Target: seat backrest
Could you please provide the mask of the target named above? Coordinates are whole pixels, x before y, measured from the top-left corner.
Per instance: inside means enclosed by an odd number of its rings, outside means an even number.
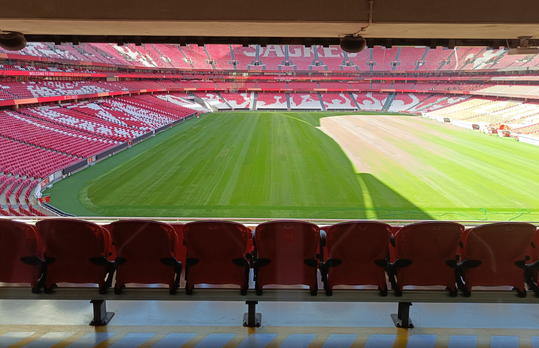
[[[305,259],[312,259],[316,257],[320,236],[319,226],[308,222],[291,220],[281,220],[268,222],[258,225],[255,231],[255,244],[258,258],[270,259],[273,262],[286,262],[300,261],[302,264]]]
[[[364,222],[347,222],[336,224],[328,228],[326,234],[327,234],[328,258],[341,260],[352,259],[356,262],[366,263],[380,259],[385,259],[391,235],[391,226],[387,224],[374,221],[366,221]]]
[[[209,220],[211,221],[197,221],[186,224],[183,229],[184,235],[184,243],[187,251],[188,257],[206,261],[213,260],[217,262],[223,262],[229,259],[244,258],[247,248],[248,235],[249,229],[240,223],[225,221]]]
[[[463,257],[472,260],[477,260],[482,262],[482,266],[494,267],[505,264],[513,266],[518,261],[524,261],[526,254],[528,248],[533,239],[536,228],[532,224],[520,222],[501,222],[476,227],[470,230],[464,244],[464,248]]]
[[[455,258],[464,227],[460,224],[454,222],[432,221],[427,221],[408,225],[403,227],[395,234],[396,248],[396,258],[402,259],[413,260],[414,264],[422,263],[426,264],[438,261],[455,260]]]
[[[176,232],[169,224],[148,220],[124,220],[115,222],[110,225],[110,231],[117,253],[117,257],[126,259],[130,262],[138,263],[159,262],[160,258],[175,257]]]
[[[258,225],[255,231],[255,249],[257,252],[257,258],[265,263],[269,262],[268,264],[260,268],[257,282],[262,286],[268,284],[283,284],[287,285],[296,284],[305,284],[315,286],[312,283],[316,281],[317,256],[320,237],[319,226],[308,222],[291,220],[281,220],[268,222]],[[309,261],[310,265],[305,264]]]
[[[202,283],[213,284],[234,284],[239,286],[243,289],[247,288],[248,263],[245,257],[246,253],[249,229],[240,223],[213,220],[209,221],[200,221],[188,223],[184,226],[184,241],[187,252],[187,258],[186,269],[188,286]]]
[[[110,225],[110,231],[117,253],[116,262],[117,266],[116,285],[118,288],[127,283],[143,283],[148,284],[157,283],[174,284],[174,269],[175,247],[177,238],[176,233],[172,227],[168,224],[149,220],[123,220],[115,222]],[[167,259],[171,261],[167,264],[162,261]]]
[[[38,263],[31,265],[21,261],[21,258],[34,258],[34,262],[37,261],[35,257],[43,259],[44,247],[40,238],[33,226],[25,223],[8,220],[0,219],[0,282],[20,282],[29,283],[33,286],[36,284],[41,274],[42,264]]]
[[[72,219],[48,219],[37,222],[36,226],[46,248],[46,259],[48,264],[47,279],[47,286],[57,282],[86,283],[95,283],[102,284],[106,267],[92,263],[89,259],[102,257],[107,258],[109,255],[110,243],[110,237],[107,231],[105,231],[98,225],[87,221]]]

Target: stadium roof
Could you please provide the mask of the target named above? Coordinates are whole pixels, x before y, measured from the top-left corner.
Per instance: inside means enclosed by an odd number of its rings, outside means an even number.
[[[170,0],[100,0],[84,1],[62,0],[0,0],[2,7],[0,14],[0,30],[23,32],[30,41],[74,41],[119,42],[233,43],[244,44],[338,44],[338,36],[357,32],[369,22],[369,0],[276,0],[268,1],[246,0],[207,0],[203,2]],[[362,35],[369,40],[369,45],[419,45],[434,46],[473,45],[502,46],[506,44],[506,39],[515,39],[509,43],[517,47],[517,36],[539,36],[539,22],[536,17],[539,12],[539,1],[521,0],[504,1],[496,0],[374,0],[373,23]]]

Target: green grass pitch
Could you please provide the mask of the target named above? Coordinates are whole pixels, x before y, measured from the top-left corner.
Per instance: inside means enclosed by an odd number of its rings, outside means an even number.
[[[81,216],[194,217],[312,218],[381,219],[403,220],[408,219],[539,221],[539,148],[509,139],[502,139],[410,116],[408,130],[423,140],[446,148],[452,152],[451,160],[442,159],[416,144],[399,143],[398,146],[434,172],[428,184],[390,161],[384,162],[366,153],[364,160],[374,168],[370,174],[359,173],[338,144],[319,129],[320,119],[340,113],[286,112],[230,112],[210,114],[188,121],[57,183],[50,190],[51,204],[62,210]],[[420,122],[447,136],[437,138],[431,134],[414,130],[414,122]]]

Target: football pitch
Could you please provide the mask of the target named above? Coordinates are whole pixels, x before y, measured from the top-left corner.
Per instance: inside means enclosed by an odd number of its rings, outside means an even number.
[[[52,205],[66,212],[81,216],[192,217],[254,218],[387,219],[395,220],[418,219],[460,220],[539,221],[539,147],[463,129],[415,116],[371,115],[329,112],[227,112],[210,114],[190,120],[57,183],[49,191]]]

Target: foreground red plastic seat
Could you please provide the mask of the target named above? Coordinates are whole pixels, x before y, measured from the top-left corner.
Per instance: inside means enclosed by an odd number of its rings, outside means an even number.
[[[177,236],[172,226],[164,223],[146,220],[124,220],[115,222],[110,225],[110,231],[117,252],[116,261],[116,274],[115,293],[119,294],[126,283],[157,284],[168,284],[170,293],[174,295],[179,285],[182,268],[181,262],[177,261],[175,250],[176,250]]]
[[[528,253],[529,263],[525,267],[525,272],[526,282],[531,290],[535,292],[537,297],[539,297],[539,285],[538,287],[539,279],[539,228],[537,228],[534,234],[533,241],[528,249]]]
[[[51,293],[53,286],[60,282],[73,283],[91,283],[98,284],[101,293],[105,293],[107,288],[111,286],[112,279],[114,272],[114,263],[108,259],[111,247],[111,240],[109,232],[96,224],[80,220],[70,219],[51,219],[37,222],[36,226],[46,248],[46,254],[47,274],[45,288],[45,293]]]
[[[45,268],[44,251],[44,247],[42,242],[34,227],[25,223],[2,219],[0,222],[0,282],[13,283],[29,283],[32,288],[32,292],[37,293],[44,280],[43,272]]]
[[[419,286],[446,286],[451,292],[451,296],[456,296],[457,292],[455,271],[457,262],[457,253],[464,226],[454,222],[448,222],[428,221],[405,226],[396,233],[392,241],[396,259],[391,261],[389,276],[393,288],[398,296],[402,295],[403,287],[408,285]]]
[[[319,227],[311,223],[292,220],[282,220],[269,222],[258,225],[254,233],[255,258],[254,262],[256,287],[257,295],[261,295],[264,286],[272,284],[281,285],[309,285],[312,296],[317,294],[317,267],[322,258],[317,254],[320,238]]]
[[[246,257],[248,234],[251,230],[239,223],[224,221],[198,221],[185,224],[183,229],[184,235],[184,243],[187,251],[186,266],[186,293],[190,295],[195,284],[231,284],[238,285],[241,289],[241,294],[245,295],[248,289],[249,267],[249,262]]]
[[[382,295],[387,296],[386,269],[388,263],[387,256],[392,229],[391,225],[373,221],[365,222],[346,222],[333,225],[326,229],[326,241],[328,253],[328,259],[321,267],[327,295],[331,295],[334,285],[378,285]]]
[[[462,261],[458,265],[461,278],[459,286],[463,289],[465,296],[470,296],[472,286],[513,286],[520,297],[526,296],[524,271],[527,250],[531,243],[536,229],[532,224],[520,222],[501,222],[476,227],[466,231],[463,237],[463,244],[460,251]]]

